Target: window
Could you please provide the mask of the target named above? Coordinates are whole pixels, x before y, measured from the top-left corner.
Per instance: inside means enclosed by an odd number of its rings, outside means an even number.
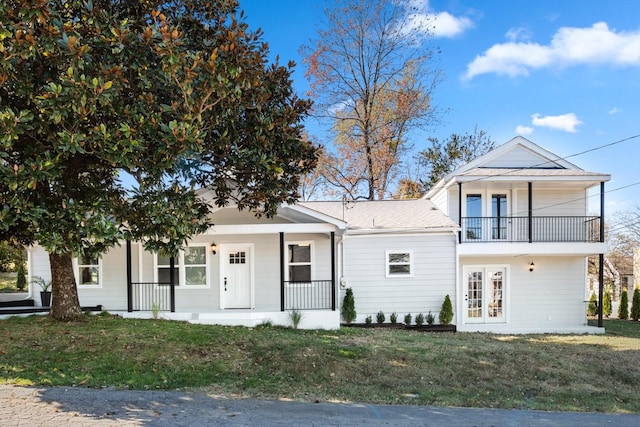
[[[292,242],[287,244],[287,248],[288,252],[287,257],[287,264],[288,282],[310,282],[312,279],[312,242]]]
[[[85,252],[81,257],[77,259],[77,265],[76,276],[78,279],[78,285],[83,286],[100,286],[101,282],[101,261],[99,257],[90,255]]]
[[[192,287],[203,287],[208,285],[207,245],[190,245],[180,252],[178,256],[174,257],[174,281],[177,286]],[[156,269],[157,273],[156,282],[162,285],[168,285],[170,282],[170,258],[159,254],[156,254]]]
[[[386,277],[411,277],[413,274],[413,269],[412,265],[413,259],[413,255],[412,251],[386,251]]]

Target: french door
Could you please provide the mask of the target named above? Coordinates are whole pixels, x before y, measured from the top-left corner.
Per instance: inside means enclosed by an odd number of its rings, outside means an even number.
[[[465,323],[495,323],[506,322],[506,308],[507,275],[506,267],[474,266],[465,266],[463,270],[464,290],[464,313]]]

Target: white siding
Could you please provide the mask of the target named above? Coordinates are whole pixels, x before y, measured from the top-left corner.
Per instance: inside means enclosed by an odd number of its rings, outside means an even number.
[[[492,160],[482,164],[482,167],[493,168],[518,168],[541,167],[554,167],[554,163],[549,163],[546,159],[526,148],[517,145],[515,148]]]
[[[462,272],[465,265],[508,265],[507,300],[507,322],[501,324],[479,325],[461,325],[460,330],[528,332],[548,332],[582,328],[586,323],[586,311],[585,298],[586,280],[585,257],[528,257],[521,256],[493,258],[489,257],[463,258],[460,262],[460,298],[457,309],[464,309],[465,279]],[[532,260],[535,264],[535,270],[531,273],[528,268]]]
[[[396,312],[398,316],[398,321],[402,321],[405,314],[410,313],[415,317],[418,313],[426,314],[430,311],[437,316],[445,295],[449,294],[453,301],[455,297],[455,238],[453,234],[419,235],[404,236],[400,235],[382,236],[346,236],[344,242],[344,278],[346,286],[353,289],[358,322],[363,322],[369,314],[375,320],[376,312],[383,311],[388,319],[391,313]],[[385,254],[386,250],[412,250],[414,258],[413,262],[414,272],[413,277],[386,278],[385,271],[386,265]]]

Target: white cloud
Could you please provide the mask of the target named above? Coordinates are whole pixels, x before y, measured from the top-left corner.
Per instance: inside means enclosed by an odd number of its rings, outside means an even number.
[[[577,132],[576,127],[584,123],[573,113],[569,113],[556,116],[541,116],[537,113],[532,115],[532,124],[535,126],[544,127],[573,133]]]
[[[611,115],[617,114],[622,112],[622,110],[617,107],[614,107],[608,111],[608,114]]]
[[[507,33],[507,37],[512,41],[493,45],[467,65],[466,79],[471,79],[479,74],[491,73],[506,75],[512,77],[521,76],[527,76],[531,70],[552,67],[565,67],[585,64],[590,65],[640,66],[640,30],[628,32],[610,29],[605,22],[599,22],[588,28],[566,27],[561,27],[553,37],[549,45],[542,45],[530,42],[517,42],[512,38],[516,33]]]
[[[505,36],[509,41],[514,42],[520,40],[528,40],[531,38],[531,34],[529,30],[523,27],[516,28],[512,28],[508,30]]]
[[[423,32],[436,37],[448,38],[455,37],[474,26],[473,22],[470,18],[463,16],[457,17],[447,12],[435,12],[430,8],[428,0],[410,0],[405,3],[405,8],[407,15],[403,32],[409,33],[416,32]]]
[[[519,125],[516,128],[516,133],[519,135],[529,135],[533,133],[534,129],[535,128]]]

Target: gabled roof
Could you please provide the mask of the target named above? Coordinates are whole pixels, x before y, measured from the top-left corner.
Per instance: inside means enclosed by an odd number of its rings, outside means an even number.
[[[297,204],[302,206],[344,221],[348,224],[348,230],[376,233],[381,232],[402,232],[449,231],[459,229],[458,225],[436,207],[431,201],[423,199],[405,200],[357,201],[321,201],[301,202]]]
[[[455,181],[464,181],[477,180],[485,177],[494,180],[522,180],[528,178],[539,180],[569,180],[608,181],[611,176],[606,174],[586,171],[523,137],[517,136],[506,143],[475,159],[450,173],[433,186],[424,197],[431,198],[439,191],[451,185]]]

